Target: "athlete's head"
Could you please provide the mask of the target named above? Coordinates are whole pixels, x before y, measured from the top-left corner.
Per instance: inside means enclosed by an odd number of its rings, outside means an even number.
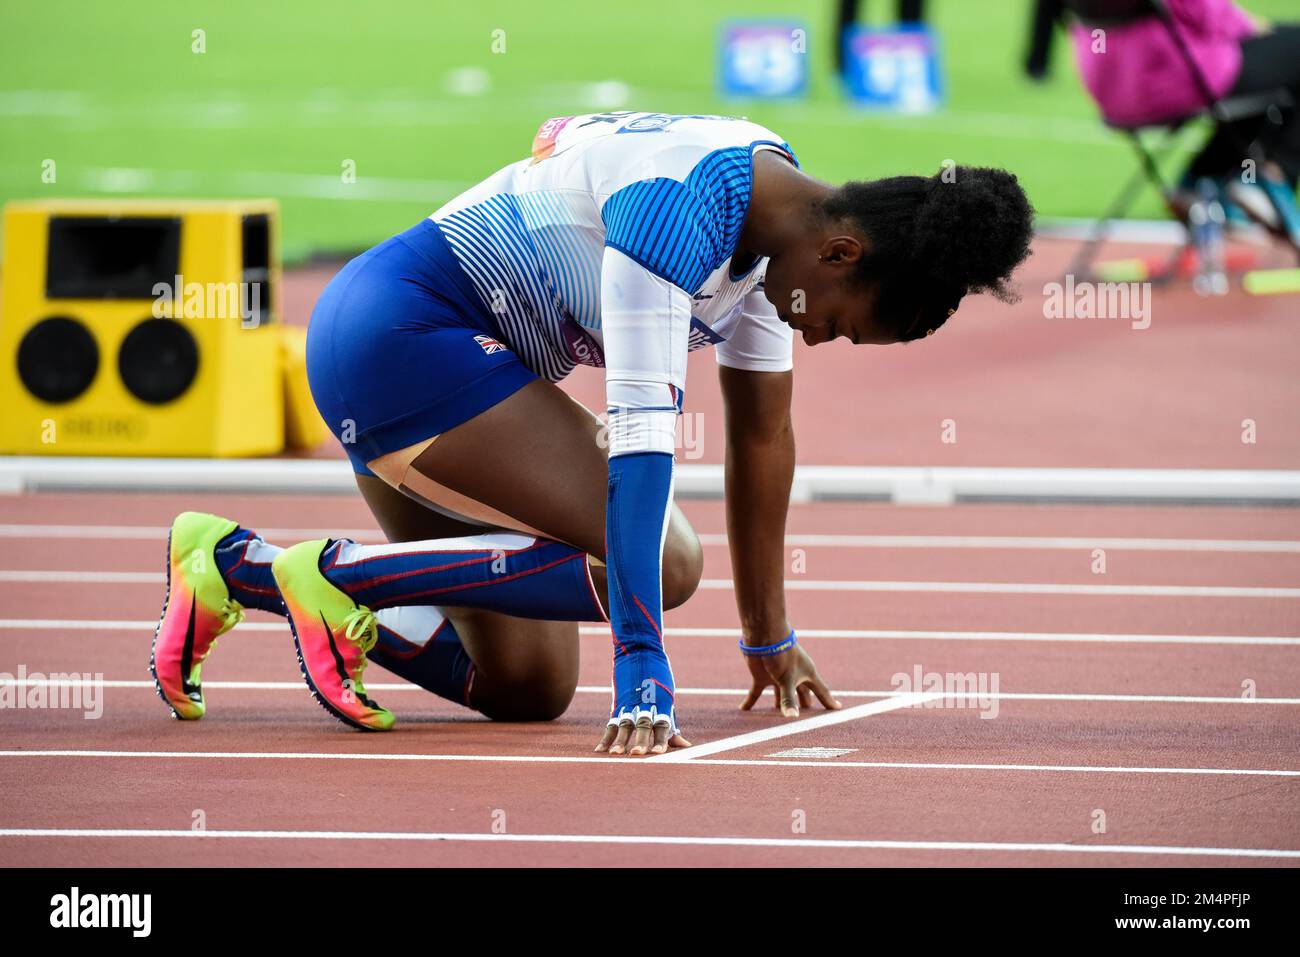
[[[858,343],[888,344],[918,339],[940,328],[967,293],[988,292],[1007,302],[1015,298],[1007,282],[1014,268],[1028,256],[1034,213],[1014,174],[999,169],[951,165],[933,177],[901,176],[873,181],[849,182],[834,188],[815,205],[808,226],[812,242],[800,250],[772,256],[767,269],[765,292],[782,317],[812,346],[842,336]]]

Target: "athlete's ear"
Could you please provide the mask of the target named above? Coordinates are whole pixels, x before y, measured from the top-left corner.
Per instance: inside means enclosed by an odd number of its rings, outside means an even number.
[[[856,238],[850,235],[842,235],[826,238],[819,249],[819,261],[823,262],[846,265],[854,264],[861,261],[865,253],[862,243]]]

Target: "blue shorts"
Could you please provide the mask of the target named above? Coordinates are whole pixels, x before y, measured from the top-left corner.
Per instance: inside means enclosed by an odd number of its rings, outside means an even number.
[[[482,413],[537,378],[499,339],[498,328],[434,222],[426,220],[351,260],[324,289],[311,316],[307,342],[307,370],[312,395],[320,413],[346,451],[356,473],[372,475],[365,463],[442,433]]]

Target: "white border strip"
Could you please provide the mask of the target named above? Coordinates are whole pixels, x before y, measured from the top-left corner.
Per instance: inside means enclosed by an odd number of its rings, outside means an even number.
[[[1099,500],[1300,502],[1300,470],[1250,470],[801,466],[796,469],[792,493],[795,502],[826,498],[884,498],[900,504],[947,504],[963,499],[1090,499]],[[223,492],[353,493],[356,489],[350,466],[343,460],[90,458],[17,456],[0,459],[0,492],[15,493],[40,489]],[[723,495],[723,466],[684,463],[676,467],[676,489],[681,496],[719,498]]]
[[[552,834],[437,832],[331,831],[93,828],[0,828],[0,838],[78,838],[195,839],[435,842],[643,845],[902,850],[1073,853],[1270,858],[1300,858],[1300,850],[1251,848],[1008,842],[926,841],[745,837]]]

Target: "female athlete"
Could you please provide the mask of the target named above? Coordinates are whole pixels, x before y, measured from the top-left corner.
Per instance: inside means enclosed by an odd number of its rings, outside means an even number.
[[[363,497],[392,545],[364,546],[348,540],[319,540],[281,549],[228,519],[184,512],[171,528],[168,593],[151,660],[159,694],[178,718],[197,719],[206,712],[199,672],[215,641],[252,607],[289,615],[306,683],[326,710],[356,729],[388,730],[395,717],[367,695],[361,677],[369,659],[429,690],[501,721],[549,720],[564,712],[578,684],[578,621],[610,621],[613,635],[613,706],[596,751],[646,755],[689,744],[678,730],[674,679],[663,644],[662,611],[685,603],[701,580],[701,544],[672,498],[675,425],[684,403],[688,351],[714,346],[725,404],[727,526],[744,654],[753,682],[741,708],[750,709],[769,685],[787,718],[813,703],[839,708],[787,619],[783,590],[784,529],[795,458],[791,413],[793,336],[812,346],[843,338],[860,345],[906,342],[934,334],[968,293],[989,292],[1007,300],[1009,275],[1028,253],[1033,212],[1014,176],[1002,170],[948,166],[939,174],[829,185],[802,173],[791,147],[778,135],[745,119],[613,112],[551,119],[538,130],[531,157],[507,166],[418,224],[352,260],[326,287],[312,315],[308,344],[309,379],[316,404],[351,459]],[[606,369],[606,425],[555,385],[579,363]]]

